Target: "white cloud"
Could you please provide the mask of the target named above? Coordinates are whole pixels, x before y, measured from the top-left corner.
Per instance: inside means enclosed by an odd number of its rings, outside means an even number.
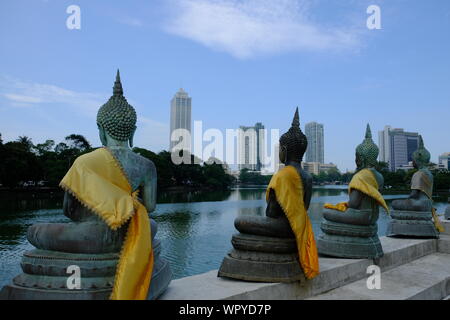
[[[93,116],[101,105],[105,102],[107,98],[106,95],[89,93],[78,92],[62,88],[54,85],[23,81],[21,80],[4,76],[0,78],[0,95],[10,102],[12,106],[41,106],[50,107],[53,105],[67,105],[76,108],[88,116]]]
[[[2,128],[5,139],[14,140],[17,132],[32,137],[34,141],[43,141],[45,137],[44,132],[51,138],[58,139],[68,134],[66,131],[60,133],[61,127],[70,132],[75,132],[72,130],[82,128],[83,132],[77,132],[84,135],[93,141],[97,141],[97,132],[95,120],[98,109],[106,102],[110,94],[78,92],[53,85],[26,81],[6,76],[0,76],[0,98],[6,101],[0,104],[1,110],[22,107],[34,108],[32,114],[39,117],[41,121],[36,121],[30,124],[29,117],[20,117],[21,110],[17,110],[7,116],[10,118],[0,117],[0,128]],[[138,114],[138,128],[135,139],[136,145],[156,151],[167,149],[169,137],[169,128],[167,124],[156,121],[139,114],[140,102],[128,99],[130,104],[136,107]],[[72,121],[76,118],[80,120],[79,116],[84,120],[81,126]]]
[[[259,55],[264,55],[295,51],[312,50],[320,51],[327,50],[338,50],[352,48],[358,45],[358,40],[355,33],[342,28],[327,28],[312,22],[309,18],[309,1],[292,0],[173,0],[170,3],[170,9],[171,14],[165,26],[167,32],[198,42],[212,49],[226,52],[238,58],[244,59]]]

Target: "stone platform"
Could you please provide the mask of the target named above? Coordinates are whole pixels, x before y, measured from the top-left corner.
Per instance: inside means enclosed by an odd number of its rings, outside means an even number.
[[[391,220],[389,221],[386,234],[393,237],[410,237],[433,238],[439,238],[439,234],[436,229],[434,225],[431,210],[430,212],[410,211],[400,211],[392,210],[391,215]]]
[[[217,270],[172,281],[167,291],[161,296],[161,300],[199,300],[220,299],[269,300],[318,299],[328,299],[332,296],[336,299],[354,299],[354,288],[358,287],[360,291],[365,291],[362,299],[446,299],[450,294],[450,221],[441,219],[446,230],[439,239],[406,239],[383,237],[379,238],[384,250],[384,256],[379,259],[378,264],[381,269],[382,290],[368,290],[366,284],[368,275],[367,267],[375,263],[370,259],[339,259],[319,257],[321,273],[315,278],[306,282],[305,278],[293,283],[266,283],[248,282],[222,278],[217,277]],[[397,275],[404,273],[400,281],[395,280]],[[340,295],[334,290],[341,290]]]
[[[295,238],[279,238],[246,234],[242,233],[238,233],[233,235],[231,242],[234,247],[224,258],[218,273],[219,277],[225,277],[242,280],[260,282],[292,282],[304,278],[303,270],[300,267]]]
[[[17,300],[107,300],[111,294],[114,281],[115,272],[119,257],[118,253],[104,254],[68,254],[59,252],[35,249],[27,252],[22,257],[21,266],[23,273],[15,277],[12,282],[0,291],[0,299]],[[156,299],[161,295],[170,283],[172,275],[168,262],[160,257],[161,248],[160,240],[154,239],[154,253],[155,259],[148,299]],[[68,276],[67,268],[73,265],[80,267],[81,289],[67,289],[67,283]]]

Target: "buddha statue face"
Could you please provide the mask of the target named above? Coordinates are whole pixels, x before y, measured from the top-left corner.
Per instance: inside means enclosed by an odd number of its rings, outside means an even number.
[[[414,168],[419,169],[426,167],[429,163],[430,159],[430,154],[428,150],[424,148],[424,143],[422,138],[423,137],[419,135],[419,145],[418,149],[414,152],[412,157],[413,159],[413,164]]]
[[[307,141],[306,137],[301,130],[300,127],[298,109],[297,107],[291,127],[288,131],[280,137],[279,144],[280,146],[279,151],[279,155],[280,161],[284,164],[290,161],[301,162],[307,147]]]
[[[373,141],[369,124],[367,124],[365,138],[361,144],[357,146],[355,156],[355,162],[358,170],[365,168],[373,167],[376,165],[379,152],[378,148]]]
[[[116,80],[113,89],[113,95],[99,110],[97,116],[97,124],[99,131],[100,140],[104,146],[119,145],[133,147],[133,139],[136,128],[137,115],[134,109],[127,101],[123,95],[123,91],[120,79],[119,71],[117,71]]]

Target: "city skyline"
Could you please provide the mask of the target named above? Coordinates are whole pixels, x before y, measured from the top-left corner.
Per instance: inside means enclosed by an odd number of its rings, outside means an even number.
[[[354,149],[363,140],[366,124],[370,122],[373,132],[381,130],[389,122],[422,135],[434,162],[438,162],[438,156],[449,151],[448,139],[450,131],[447,121],[450,116],[450,43],[442,40],[448,38],[450,27],[450,2],[431,5],[424,1],[380,1],[382,27],[379,31],[366,28],[367,8],[373,1],[303,1],[289,0],[278,2],[250,0],[244,7],[234,0],[198,1],[183,0],[121,3],[81,2],[81,30],[69,30],[66,25],[68,1],[5,1],[1,3],[0,35],[2,70],[0,74],[0,132],[4,141],[14,140],[23,135],[30,136],[35,144],[51,138],[58,142],[71,133],[83,134],[95,147],[100,145],[95,119],[98,108],[110,98],[116,69],[120,68],[125,97],[137,109],[138,121],[134,144],[158,152],[167,148],[170,125],[168,102],[178,88],[183,87],[196,99],[191,120],[202,120],[205,128],[216,128],[222,131],[248,123],[262,122],[268,130],[276,127],[282,133],[288,131],[295,106],[299,106],[301,125],[316,120],[325,126],[326,160],[335,163],[341,171],[354,170]],[[222,24],[220,16],[225,17],[233,23]]]

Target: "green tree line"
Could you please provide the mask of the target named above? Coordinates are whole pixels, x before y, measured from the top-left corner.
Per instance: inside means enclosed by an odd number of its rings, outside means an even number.
[[[384,162],[378,162],[376,168],[383,176],[385,189],[389,189],[406,190],[410,188],[411,180],[412,176],[418,169],[405,170],[389,171],[388,163]],[[338,169],[333,168],[323,172],[318,175],[312,175],[314,183],[329,183],[337,181],[344,183],[349,183],[354,173],[345,172],[347,173],[340,173]],[[434,178],[434,190],[445,191],[450,191],[450,172],[447,170],[438,170],[434,169],[434,164],[430,164],[431,172]]]
[[[56,144],[54,140],[47,140],[43,143],[34,145],[30,138],[23,136],[14,141],[3,142],[0,134],[0,185],[7,188],[14,188],[23,187],[28,185],[37,186],[57,187],[62,179],[77,157],[95,149],[83,135],[72,134],[66,137],[64,141]],[[227,173],[221,164],[187,164],[175,165],[171,160],[171,154],[166,151],[155,153],[149,150],[135,147],[133,151],[153,161],[157,170],[159,188],[184,187],[219,189],[227,188],[234,183],[235,178]]]

